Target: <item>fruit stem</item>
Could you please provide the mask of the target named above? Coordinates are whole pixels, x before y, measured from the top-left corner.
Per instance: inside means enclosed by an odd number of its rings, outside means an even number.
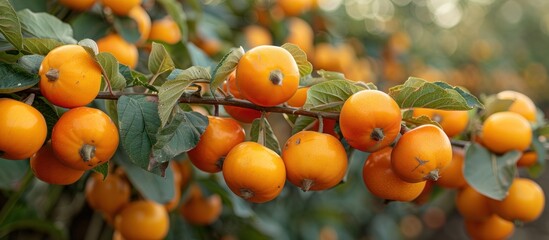
[[[28,105],[32,105],[34,101],[35,97],[35,95],[36,94],[32,93],[24,99],[23,102]]]
[[[95,150],[96,150],[95,146],[87,144],[84,144],[80,150],[79,152],[82,159],[86,162],[90,161],[91,159],[95,157]]]
[[[439,169],[435,169],[431,171],[425,176],[425,180],[437,181],[438,180],[440,176],[439,173]]]
[[[254,196],[254,192],[248,189],[243,188],[241,189],[240,190],[240,196],[245,199],[249,199],[253,197]]]
[[[223,165],[225,158],[226,157],[222,157],[216,161],[215,165],[217,166],[219,170],[222,170]]]
[[[45,75],[49,81],[53,82],[58,80],[59,78],[59,70],[54,68],[51,69],[47,71]]]
[[[302,186],[301,190],[302,188],[303,192],[305,192],[309,191],[314,184],[314,180],[308,179],[303,179],[302,182]]]
[[[282,85],[282,81],[284,77],[283,73],[279,70],[274,70],[270,72],[269,79],[274,85]]]
[[[375,141],[379,141],[383,140],[384,136],[383,129],[379,128],[374,128],[372,131],[371,136],[370,134],[371,139]]]
[[[319,133],[323,133],[324,124],[323,121],[323,117],[319,115],[318,118],[319,125],[318,127],[318,131]]]
[[[3,156],[5,152],[1,150],[0,151],[0,157],[2,157]]]
[[[401,123],[401,125],[400,134],[403,135],[407,132],[411,130],[403,123]]]

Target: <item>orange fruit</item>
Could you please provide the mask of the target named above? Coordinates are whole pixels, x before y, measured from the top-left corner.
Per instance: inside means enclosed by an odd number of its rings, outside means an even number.
[[[530,123],[523,117],[517,113],[511,112],[499,112],[491,115],[485,120],[482,127],[481,140],[484,146],[493,152],[498,154],[502,154],[508,151],[515,150],[524,151],[530,146],[532,139],[532,131]]]
[[[339,59],[337,58],[338,52],[335,47],[328,43],[319,43],[314,47],[313,62],[314,68],[318,70],[323,70],[341,72],[343,71],[339,63]]]
[[[72,108],[87,105],[96,97],[100,89],[101,83],[101,71],[100,67],[84,48],[78,45],[63,45],[50,51],[43,60],[39,68],[40,82],[39,86],[43,96],[54,105],[66,108]]]
[[[309,88],[310,87],[305,87],[301,88],[298,88],[297,90],[291,98],[287,100],[287,104],[292,107],[300,108],[301,107],[305,104],[307,96],[307,92]]]
[[[256,110],[247,108],[232,106],[225,105],[224,108],[227,113],[232,117],[238,121],[245,123],[250,123],[254,120],[261,117],[261,112]],[[223,85],[223,90],[227,93],[231,94],[234,98],[239,99],[244,99],[238,88],[236,84],[236,73],[234,70],[229,76]]]
[[[530,167],[536,164],[537,163],[537,159],[538,157],[536,152],[524,152],[520,158],[517,162],[517,166],[520,167]]]
[[[458,211],[463,218],[468,221],[484,221],[490,218],[493,213],[490,209],[488,205],[489,198],[481,194],[474,189],[470,186],[466,186],[459,191],[456,198],[456,207]]]
[[[392,143],[396,138],[400,131],[401,125],[401,115],[400,108],[394,100],[390,96],[383,92],[376,90],[364,90],[354,94],[345,101],[341,110],[339,119],[341,131],[343,136],[352,147],[367,152],[373,152],[385,147]]]
[[[182,171],[180,168],[181,166],[174,160],[172,160],[169,165],[172,171],[173,175],[173,187],[174,192],[173,196],[168,202],[164,203],[164,207],[169,211],[171,211],[177,208],[179,204],[181,197],[181,193],[183,181]]]
[[[22,102],[6,98],[0,98],[0,129],[3,129],[0,132],[0,158],[15,160],[25,159],[30,157],[40,150],[46,139],[47,133],[47,127],[45,119],[41,113],[33,107]]]
[[[533,101],[527,96],[521,93],[510,90],[500,92],[495,96],[499,99],[511,99],[515,101],[511,105],[508,110],[509,111],[517,113],[521,115],[529,121],[534,123],[536,120],[536,116],[537,110],[535,105]]]
[[[224,118],[209,116],[208,115],[209,123],[205,131],[202,135],[198,143],[194,148],[187,152],[189,158],[194,165],[201,170],[206,172],[213,173],[221,171],[223,162],[222,157],[226,156],[233,147],[244,141],[245,137],[244,130],[238,122],[230,118]]]
[[[302,131],[295,134],[289,138],[284,146],[282,153],[282,157],[286,170],[287,179],[292,183],[300,188],[304,191],[314,190],[315,191],[328,189],[333,187],[341,182],[346,173],[348,164],[347,156],[344,148],[337,138],[331,135],[312,131]]]
[[[387,147],[378,151],[371,153],[366,160],[363,169],[363,180],[368,190],[374,195],[383,199],[389,200],[409,202],[417,198],[423,191],[426,185],[426,181],[414,183],[405,182],[396,175],[391,168],[391,157],[392,147]]]
[[[505,220],[494,214],[486,220],[479,222],[469,221],[465,221],[465,228],[468,234],[473,239],[483,240],[498,239],[507,239],[513,234],[515,226],[512,222]]]
[[[221,214],[222,210],[222,203],[220,195],[215,194],[208,197],[203,196],[199,186],[194,183],[190,188],[189,198],[183,203],[181,207],[180,212],[187,222],[194,225],[209,225],[216,221]]]
[[[119,35],[115,33],[111,33],[106,36],[102,38],[97,41],[97,45],[100,52],[106,52],[110,53],[122,64],[126,65],[131,68],[135,68],[137,64],[138,60],[138,52],[137,48],[134,44],[127,42]]]
[[[285,42],[294,44],[298,46],[308,55],[311,55],[314,47],[314,33],[310,25],[305,21],[301,19],[296,17],[292,17],[287,20],[288,24],[288,28],[289,32],[285,40]]]
[[[440,170],[447,166],[452,161],[452,147],[450,141],[444,132],[439,128],[433,125],[427,124],[413,129],[402,135],[394,147],[392,154],[392,169],[402,179],[409,182],[420,182],[426,180],[430,180],[437,181],[440,175]]]
[[[102,4],[106,7],[112,10],[112,12],[118,15],[124,16],[128,15],[130,11],[141,3],[141,0],[101,0]]]
[[[266,202],[271,200],[278,196],[284,187],[286,177],[286,173],[284,163],[282,159],[278,154],[262,145],[254,142],[243,142],[234,147],[227,156],[223,164],[223,176],[226,183],[233,193],[251,202],[258,203]]]
[[[95,4],[96,0],[59,0],[59,3],[71,9],[81,11],[85,11],[89,9]]]
[[[501,201],[490,199],[488,203],[490,210],[502,218],[509,221],[515,221],[530,222],[538,219],[544,209],[545,201],[545,197],[543,189],[535,182],[529,179],[523,178],[515,178],[508,191],[508,195]]]
[[[90,207],[97,211],[103,212],[109,216],[113,216],[119,212],[130,201],[131,189],[130,183],[124,178],[117,174],[109,174],[104,180],[102,175],[94,172],[87,180],[85,188],[85,196]]]
[[[276,3],[283,11],[286,16],[295,16],[300,15],[312,9],[313,5],[313,0],[277,0]]]
[[[157,20],[152,22],[151,29],[147,40],[154,41],[160,41],[165,42],[169,44],[175,44],[181,40],[181,33],[177,24],[177,23],[170,18],[165,18]]]
[[[119,140],[118,130],[108,115],[97,109],[85,107],[78,107],[70,110],[64,113],[53,127],[51,140],[53,149],[56,155],[63,164],[74,169],[83,170],[89,170],[101,164],[108,162],[114,154],[118,146]]]
[[[280,47],[267,45],[263,45],[254,48],[246,52],[239,61],[236,70],[236,83],[239,90],[244,98],[257,105],[267,107],[275,106],[283,103],[292,97],[298,88],[300,76],[299,70],[296,62],[292,55],[286,50]]]
[[[453,148],[452,151],[452,159],[450,163],[445,167],[440,170],[440,177],[436,183],[440,186],[447,188],[461,188],[466,186],[467,184],[463,173],[464,169],[464,153],[463,149]]]
[[[244,35],[248,48],[252,48],[263,45],[272,45],[273,43],[272,37],[270,32],[265,28],[258,25],[249,25],[245,27],[243,31]]]
[[[37,153],[31,157],[30,162],[30,166],[35,176],[39,179],[50,184],[64,185],[68,185],[74,183],[80,179],[84,173],[84,171],[77,170],[67,167],[60,162],[54,154],[50,142],[47,142]]]
[[[140,38],[139,38],[138,42],[142,42],[146,40],[148,37],[151,30],[151,20],[149,15],[146,11],[145,9],[138,5],[131,9],[128,15],[131,18],[137,23],[138,30],[140,34]]]
[[[179,166],[176,169],[181,177],[180,185],[182,189],[184,188],[191,182],[193,174],[193,169],[190,160],[184,160],[182,161],[175,161],[175,163]]]
[[[162,205],[153,201],[143,200],[130,202],[115,218],[115,230],[119,232],[124,239],[164,239],[168,233],[169,227],[169,216],[167,210]]]
[[[421,108],[417,108],[413,110],[413,116],[418,117],[423,115],[428,117],[434,121],[440,124],[443,130],[450,138],[458,135],[463,132],[466,128],[468,124],[469,116],[467,111],[452,111],[433,109]]]

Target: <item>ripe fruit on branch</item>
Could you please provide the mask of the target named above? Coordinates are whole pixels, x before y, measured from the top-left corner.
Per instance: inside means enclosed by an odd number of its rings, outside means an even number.
[[[125,16],[135,7],[139,5],[141,1],[139,0],[101,0],[102,4],[106,7],[110,8],[112,11],[114,13],[121,16]]]
[[[40,80],[40,89],[43,96],[54,105],[67,108],[72,108],[86,105],[95,99],[100,89],[101,81],[101,70],[99,66],[95,61],[83,47],[78,45],[64,45],[54,49],[48,53],[42,62],[39,70]]]
[[[175,44],[181,40],[181,33],[177,23],[170,18],[165,18],[157,20],[152,22],[151,29],[147,40],[154,41],[160,41],[165,42],[169,44]]]
[[[29,158],[39,150],[45,141],[47,133],[47,128],[45,119],[41,113],[33,107],[22,102],[6,98],[0,98],[0,157],[6,159],[17,160]]]
[[[301,131],[289,138],[283,148],[282,155],[286,169],[286,174],[289,181],[300,188],[304,191],[315,190],[315,191],[328,189],[335,186],[341,182],[346,172],[348,163],[346,153],[344,148],[337,138],[331,135],[312,131]]]
[[[130,183],[123,177],[115,173],[109,174],[104,180],[102,175],[94,172],[87,180],[85,188],[85,194],[86,200],[92,209],[99,211],[109,216],[113,216],[119,212],[130,201],[131,189]]]
[[[523,117],[517,113],[513,112],[499,112],[491,115],[484,121],[481,134],[481,141],[484,146],[493,152],[498,154],[502,154],[508,151],[515,150],[524,151],[530,146],[532,139],[532,131],[530,123]]]
[[[68,185],[73,183],[77,181],[81,178],[85,171],[77,170],[68,167],[62,164],[54,154],[52,147],[50,142],[48,142],[34,155],[30,158],[30,166],[35,176],[39,179],[50,184],[64,185]]]
[[[52,132],[52,146],[55,153],[63,164],[74,169],[83,170],[89,170],[101,164],[108,162],[114,154],[118,146],[119,140],[118,130],[108,115],[97,109],[85,107],[78,107],[70,110],[63,114],[55,125]]]
[[[437,185],[447,188],[461,188],[466,186],[467,184],[463,173],[464,169],[464,149],[452,148],[452,159],[450,163],[445,167],[441,169],[440,173],[440,177],[437,181]]]
[[[141,200],[139,201],[131,202],[115,217],[115,229],[121,234],[124,239],[164,239],[168,233],[169,227],[169,216],[167,210],[160,204],[153,201],[145,200]]]
[[[383,148],[392,143],[400,132],[402,118],[399,106],[390,96],[383,92],[376,90],[364,90],[354,94],[345,101],[341,110],[339,119],[341,131],[344,137],[353,148],[368,152],[373,152]]]
[[[495,96],[499,99],[510,99],[515,101],[511,105],[508,110],[509,111],[517,113],[521,115],[529,121],[534,123],[536,120],[536,116],[537,110],[535,105],[531,99],[527,96],[521,93],[514,91],[509,90],[500,92]]]
[[[191,161],[196,167],[205,172],[214,173],[221,171],[223,163],[223,157],[227,155],[232,148],[238,144],[243,142],[245,138],[244,130],[238,122],[233,119],[210,116],[208,116],[209,123],[205,131],[201,137],[197,145],[192,150],[188,151],[188,156]]]
[[[299,70],[296,62],[292,55],[285,49],[277,46],[263,45],[251,49],[245,53],[239,61],[236,70],[236,83],[239,90],[244,98],[257,105],[267,107],[275,106],[284,103],[293,96],[298,87],[300,76]]]
[[[95,4],[96,0],[59,0],[59,3],[65,6],[75,10],[81,11],[85,11],[89,9]]]
[[[223,166],[223,176],[226,183],[233,193],[251,202],[258,203],[266,202],[271,200],[278,196],[282,190],[284,186],[286,178],[286,172],[284,163],[282,159],[278,154],[262,145],[254,142],[243,142],[233,148],[226,157]]]
[[[440,170],[447,166],[452,159],[452,147],[450,141],[444,132],[439,128],[434,125],[426,124],[413,129],[403,134],[394,147],[391,157],[392,168],[399,177],[408,182],[420,182],[426,180],[431,180],[436,181],[439,177]]]
[[[466,128],[468,123],[469,117],[469,113],[466,111],[452,111],[433,109],[421,108],[417,108],[413,110],[413,116],[418,117],[424,115],[428,117],[434,121],[439,123],[443,130],[450,138],[458,135],[463,132]]]
[[[97,41],[97,45],[100,52],[108,52],[112,54],[120,63],[126,65],[131,68],[135,68],[137,64],[138,60],[138,52],[137,48],[134,44],[127,42],[119,35],[115,33],[111,33],[106,36],[102,38]]]
[[[252,123],[254,119],[261,118],[261,112],[256,110],[247,108],[232,106],[227,106],[227,105],[223,107],[227,113],[232,117],[238,121],[245,123]],[[236,73],[234,70],[228,77],[223,85],[223,89],[226,93],[231,94],[234,98],[239,99],[244,99],[244,98],[238,89],[236,82]]]
[[[187,222],[194,225],[207,225],[211,224],[217,220],[221,214],[222,210],[222,203],[220,195],[215,194],[208,197],[203,196],[199,186],[194,183],[190,188],[190,193],[188,199],[183,203],[181,207],[180,212]]]
[[[139,38],[138,42],[142,42],[145,41],[148,37],[151,30],[151,21],[150,17],[146,11],[145,9],[138,5],[130,10],[128,16],[135,20],[137,24],[138,30],[140,34],[140,38]]]
[[[477,192],[474,188],[470,186],[466,186],[458,192],[456,199],[456,207],[458,211],[463,218],[468,221],[473,221],[477,222],[480,221],[484,221],[490,218],[493,213],[488,206],[489,198]]]
[[[491,210],[502,218],[509,221],[515,221],[530,222],[535,220],[540,216],[544,209],[545,203],[545,197],[543,189],[535,182],[529,179],[523,178],[515,178],[509,189],[508,194],[502,201],[491,199],[489,200],[488,204]]]
[[[426,181],[411,183],[404,181],[397,176],[391,168],[391,157],[392,147],[387,147],[385,148],[370,154],[366,160],[363,169],[363,181],[370,192],[376,196],[386,200],[403,201],[412,201],[418,197],[426,186]]]
[[[472,221],[465,221],[465,227],[468,234],[474,239],[507,239],[513,234],[515,227],[513,223],[509,221],[505,220],[501,218],[498,215],[494,214],[486,220],[478,222]]]

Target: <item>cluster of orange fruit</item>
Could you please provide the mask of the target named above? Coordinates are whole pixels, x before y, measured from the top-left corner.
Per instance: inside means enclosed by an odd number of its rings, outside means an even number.
[[[132,199],[132,186],[123,172],[120,168],[108,175],[104,180],[100,174],[95,173],[87,180],[85,190],[86,200],[91,208],[101,213],[106,222],[114,227],[113,239],[163,239],[167,235],[170,225],[169,212],[176,211],[189,223],[197,226],[210,224],[220,217],[222,209],[221,197],[216,194],[205,196],[203,190],[195,183],[191,183],[192,167],[189,161],[174,161],[169,165],[173,174],[174,195],[168,202],[162,203],[137,197]],[[189,194],[182,200],[182,191],[188,188]]]
[[[30,105],[11,99],[0,99],[0,114],[6,130],[2,138],[0,148],[4,152],[1,157],[14,160],[31,158],[30,165],[36,176],[43,181],[54,184],[70,184],[75,182],[82,176],[84,172],[109,161],[118,147],[119,139],[118,129],[107,114],[97,109],[84,106],[89,103],[97,96],[101,83],[101,71],[97,64],[82,46],[75,45],[64,45],[53,50],[44,58],[39,69],[40,81],[39,85],[42,95],[52,104],[69,109],[59,119],[52,128],[51,141],[45,144],[47,132],[46,122],[42,114]],[[73,59],[68,64],[66,59]]]

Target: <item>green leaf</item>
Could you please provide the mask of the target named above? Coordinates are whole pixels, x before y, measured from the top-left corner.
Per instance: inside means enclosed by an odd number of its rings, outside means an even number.
[[[317,118],[306,116],[298,116],[294,124],[294,126],[292,130],[292,135],[297,133],[305,129],[306,129],[317,121]]]
[[[483,106],[477,98],[459,88],[451,86],[442,82],[431,83],[419,78],[410,77],[404,84],[393,87],[389,89],[389,95],[394,98],[401,108],[413,108],[417,107],[450,110],[469,110],[478,107],[482,108]]]
[[[281,47],[287,50],[292,55],[295,60],[297,64],[299,69],[300,75],[302,77],[309,75],[312,72],[313,68],[312,64],[307,60],[307,56],[305,52],[301,49],[297,45],[289,43],[284,43]]]
[[[12,93],[24,90],[32,87],[39,82],[39,76],[28,72],[22,68],[15,64],[8,64],[0,62],[0,93]]]
[[[176,22],[181,33],[182,38],[182,42],[187,40],[187,34],[188,30],[186,20],[186,15],[181,4],[181,3],[178,2],[174,0],[159,0],[158,2],[161,4],[171,18],[172,19]]]
[[[27,9],[16,12],[20,20],[23,33],[24,37],[32,37],[49,39],[53,39],[68,44],[75,44],[77,41],[73,38],[73,34],[71,26],[63,22],[59,19],[49,14],[45,13],[34,13]]]
[[[157,142],[154,144],[151,158],[155,164],[164,163],[172,159],[176,156],[182,153],[190,150],[195,147],[208,124],[208,118],[197,112],[187,112],[181,111],[174,115],[172,120],[169,124],[159,130],[157,136]]]
[[[145,96],[122,96],[118,101],[117,107],[118,109],[118,119],[121,143],[130,158],[131,162],[139,166],[144,169],[147,169],[149,162],[149,157],[151,153],[152,147],[156,142],[156,134],[160,125],[160,120],[158,116],[158,108],[153,99],[149,99]]]
[[[29,161],[11,160],[0,158],[0,190],[12,190],[18,188],[18,185],[25,175],[29,167]]]
[[[50,103],[43,97],[38,97],[33,100],[32,106],[36,108],[44,117],[46,121],[47,129],[47,138],[45,139],[50,139],[52,131],[54,126],[57,122],[59,118],[59,115],[54,106]]]
[[[46,55],[53,49],[62,45],[64,44],[56,40],[51,39],[31,38],[26,38],[24,39],[23,40],[23,51],[30,54]]]
[[[38,74],[39,70],[39,69],[44,58],[44,56],[40,55],[25,55],[18,59],[18,65],[23,69],[32,74]]]
[[[97,44],[94,40],[86,38],[87,39],[83,39],[78,42],[78,45],[82,46],[94,59],[96,59],[96,55],[100,54],[99,53],[98,45]]]
[[[136,21],[132,18],[128,16],[121,16],[115,15],[114,20],[114,28],[116,32],[120,34],[124,40],[130,43],[135,43],[140,39],[141,35],[138,29],[138,25]]]
[[[191,59],[194,66],[200,66],[209,68],[209,67],[213,68],[215,67],[215,63],[209,58],[203,50],[199,48],[191,42],[190,42],[186,44],[186,47],[189,53],[189,55]]]
[[[253,121],[252,125],[250,130],[251,140],[252,141],[260,143],[264,143],[263,145],[279,154],[281,153],[280,145],[277,138],[274,133],[272,128],[267,119],[262,117],[263,118],[258,118]]]
[[[515,99],[500,99],[495,95],[491,95],[484,100],[485,111],[484,112],[484,117],[487,117],[495,113],[509,110],[510,106],[514,103]]]
[[[175,75],[170,75],[171,80],[167,81],[158,89],[159,105],[159,114],[161,121],[161,126],[165,126],[174,108],[177,104],[179,99],[183,94],[187,87],[197,80],[209,80],[211,77],[208,70],[201,67],[197,67],[193,66],[185,70],[179,71],[174,71],[173,73],[178,73]]]
[[[174,63],[167,51],[162,44],[154,42],[152,44],[152,48],[148,63],[148,68],[154,75],[159,75],[163,73],[172,71],[175,67],[174,68]]]
[[[167,168],[166,173],[164,177],[148,172],[141,168],[129,162],[123,151],[119,147],[114,157],[115,162],[121,166],[125,171],[131,183],[144,198],[163,204],[166,203],[172,199],[174,195],[174,185],[172,168]]]
[[[344,80],[331,80],[333,81],[328,81],[317,84],[309,88],[306,101],[302,109],[328,112],[339,112],[344,102],[353,94],[367,88],[355,82]]]
[[[540,136],[545,136],[543,137],[549,138],[549,125],[545,125],[541,127],[537,129],[536,128],[536,133]]]
[[[78,14],[70,23],[74,32],[74,39],[87,39],[85,38],[93,39],[99,39],[105,36],[109,32],[111,28],[111,23],[107,22],[105,18],[100,15],[89,12],[84,12]]]
[[[466,148],[464,167],[464,176],[469,185],[482,194],[493,199],[500,200],[504,199],[513,180],[516,175],[517,170],[516,163],[521,156],[521,152],[516,150],[508,152],[501,156],[497,156],[492,153],[477,143],[473,143]]]
[[[546,161],[547,153],[543,142],[540,141],[538,137],[534,134],[532,141],[532,147],[536,154],[537,158],[537,163],[532,166],[528,168],[528,172],[531,177],[536,178],[541,176],[541,175],[544,171],[546,165]]]
[[[117,90],[121,90],[125,88],[126,84],[126,80],[123,75],[119,71],[119,64],[116,58],[110,53],[106,52],[102,52],[97,55],[98,62],[103,69],[107,76],[110,82],[112,89]]]
[[[4,35],[5,39],[9,41],[16,49],[22,49],[22,38],[23,40],[21,25],[14,9],[11,5],[8,0],[0,0],[0,32]]]
[[[418,126],[426,124],[431,124],[436,126],[442,129],[442,128],[439,123],[435,121],[424,115],[418,117],[414,117],[413,114],[413,109],[412,111],[411,109],[404,112],[403,115],[402,121],[406,122],[406,123]]]
[[[234,48],[229,51],[222,59],[218,64],[213,72],[213,76],[211,80],[210,87],[211,91],[215,91],[219,86],[221,86],[228,76],[235,70],[238,63],[240,59],[244,54],[244,50],[241,46],[240,48]]]
[[[93,168],[92,171],[93,171],[102,175],[104,180],[106,178],[109,172],[109,166],[108,162],[101,164]]]

